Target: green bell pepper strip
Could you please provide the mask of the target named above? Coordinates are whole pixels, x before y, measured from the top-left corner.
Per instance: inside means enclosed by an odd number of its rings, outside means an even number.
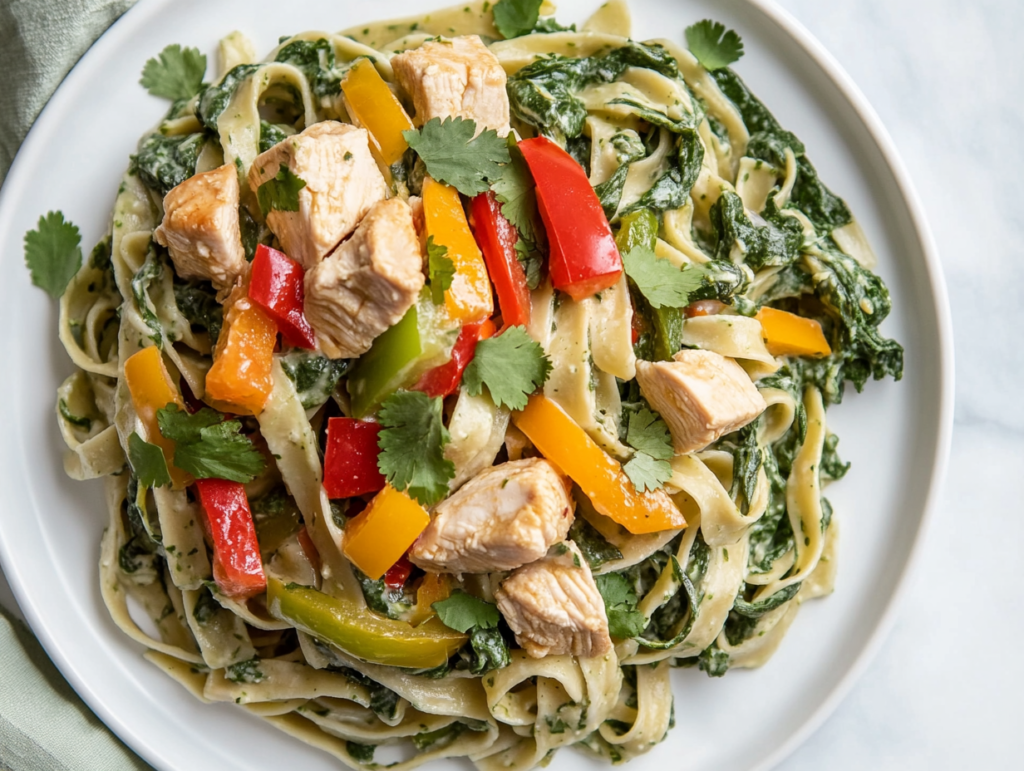
[[[267,605],[271,615],[324,642],[328,643],[357,658],[378,664],[415,669],[427,669],[441,666],[467,642],[468,637],[444,625],[435,617],[415,627],[404,621],[387,618],[353,602],[328,595],[313,588],[294,584],[286,584],[268,576]]]
[[[409,388],[425,371],[448,362],[459,331],[457,326],[453,329],[442,328],[438,313],[430,298],[429,291],[424,291],[416,304],[409,309],[400,321],[379,336],[368,351],[356,361],[348,376],[348,389],[351,400],[351,416],[360,419],[372,414],[388,396],[401,388]]]
[[[653,308],[630,281],[630,291],[636,313],[641,315],[643,322],[637,326],[643,330],[635,347],[638,358],[669,361],[682,347],[683,324],[685,316],[682,309],[665,307]],[[616,243],[621,253],[625,254],[635,247],[644,246],[654,250],[657,242],[658,224],[656,216],[649,209],[642,209],[621,217],[621,226],[616,236]]]

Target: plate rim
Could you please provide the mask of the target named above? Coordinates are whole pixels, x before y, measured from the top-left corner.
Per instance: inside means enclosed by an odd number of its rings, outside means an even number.
[[[802,23],[773,0],[740,0],[782,31],[810,57],[855,112],[889,171],[909,214],[910,230],[920,247],[929,293],[934,303],[939,358],[938,409],[934,449],[925,496],[916,529],[885,606],[851,665],[802,723],[750,771],[767,771],[777,766],[809,738],[831,716],[879,652],[892,629],[916,572],[920,569],[922,553],[935,520],[949,460],[953,427],[955,386],[954,345],[949,298],[938,249],[919,196],[892,139],[872,105],[840,63]],[[85,85],[92,70],[103,61],[103,54],[126,36],[152,12],[169,0],[140,0],[111,25],[75,63],[41,111],[21,145],[0,188],[0,214],[7,209],[6,201],[22,183],[23,170],[36,155],[43,136],[64,101],[80,86]],[[163,758],[117,714],[110,710],[68,658],[27,591],[4,543],[0,539],[0,562],[22,614],[49,656],[76,693],[126,746],[156,768],[167,768]]]

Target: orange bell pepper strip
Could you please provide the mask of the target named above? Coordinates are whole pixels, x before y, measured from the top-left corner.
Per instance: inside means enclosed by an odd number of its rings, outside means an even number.
[[[542,395],[533,395],[524,411],[512,415],[513,422],[533,443],[541,453],[579,486],[598,512],[607,516],[635,535],[685,527],[686,523],[683,515],[663,490],[638,492],[618,462],[608,455],[554,402]]]
[[[433,236],[433,243],[447,247],[447,255],[454,263],[455,273],[450,288],[445,291],[445,315],[451,320],[463,325],[484,321],[494,313],[491,285],[484,258],[470,229],[458,190],[426,176],[423,183],[422,195],[427,236]]]
[[[239,287],[232,293],[226,306],[225,321],[215,349],[213,365],[206,375],[206,395],[235,413],[256,415],[260,413],[273,387],[272,373],[273,353],[277,338],[277,326],[266,313],[248,299],[246,287]]]
[[[755,317],[762,325],[763,335],[768,351],[774,356],[826,356],[831,354],[831,349],[818,321],[768,307],[762,307]]]
[[[437,614],[431,606],[435,603],[446,599],[450,596],[452,589],[451,583],[447,574],[427,573],[423,578],[417,590],[416,603],[408,618],[410,623],[417,626]]]
[[[369,132],[377,153],[385,166],[390,166],[401,159],[409,145],[401,132],[413,129],[412,123],[402,106],[368,58],[361,58],[354,64],[341,84],[349,114]]]
[[[368,577],[375,580],[381,578],[405,553],[420,534],[430,523],[430,516],[420,505],[405,493],[388,485],[376,495],[365,510],[348,523],[344,536],[343,550],[346,557]]]
[[[174,488],[179,490],[192,482],[192,476],[173,465],[175,442],[166,438],[160,433],[157,417],[158,410],[172,403],[184,410],[185,406],[180,393],[173,383],[163,361],[160,349],[155,346],[150,346],[135,353],[124,362],[124,374],[134,407],[145,428],[145,440],[162,448]]]

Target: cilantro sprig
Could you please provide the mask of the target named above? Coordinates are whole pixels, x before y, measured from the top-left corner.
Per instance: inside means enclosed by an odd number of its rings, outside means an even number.
[[[142,486],[149,488],[166,486],[172,482],[165,457],[161,448],[142,439],[136,431],[129,436],[128,445],[128,456],[131,467]]]
[[[40,218],[36,229],[28,231],[24,237],[24,257],[34,285],[44,290],[55,300],[60,298],[82,264],[81,238],[79,228],[66,219],[61,211],[50,212]]]
[[[180,410],[177,405],[171,404],[157,411],[160,434],[176,443],[172,461],[174,465],[198,478],[218,478],[244,483],[251,481],[264,470],[266,461],[250,439],[240,433],[241,423],[236,420],[225,420],[223,414],[205,407],[193,414]]]
[[[606,573],[595,577],[595,582],[604,602],[611,637],[626,639],[635,637],[643,632],[647,624],[647,620],[643,613],[637,610],[638,600],[635,589],[624,576],[616,573]]]
[[[504,165],[510,162],[509,152],[504,139],[498,136],[495,130],[488,129],[475,136],[477,127],[475,121],[449,117],[442,122],[440,118],[432,118],[418,130],[414,129],[403,131],[403,135],[410,146],[424,162],[428,174],[434,179],[451,185],[464,195],[473,196],[486,191],[490,184],[503,176]]]
[[[306,186],[306,182],[293,173],[287,165],[281,164],[276,175],[259,186],[257,193],[258,204],[264,217],[272,210],[280,211],[295,212],[299,210],[299,191]]]
[[[633,457],[622,468],[638,490],[653,490],[661,487],[671,478],[672,470],[668,461],[673,457],[674,452],[668,427],[662,418],[646,407],[640,409],[630,414],[627,426],[626,443],[636,451]]]
[[[463,383],[471,397],[479,395],[485,384],[494,403],[517,411],[525,408],[530,394],[544,385],[553,367],[542,347],[527,334],[523,326],[510,327],[499,336],[483,340],[478,343],[472,360],[464,372]]]
[[[500,0],[493,6],[493,14],[495,26],[504,38],[509,39],[531,33],[537,25],[543,0]]]
[[[674,266],[670,261],[657,257],[652,249],[646,246],[636,246],[623,256],[623,264],[626,273],[653,308],[667,307],[682,308],[689,304],[689,295],[700,288],[706,275],[705,271],[696,265],[688,265],[681,269]]]
[[[735,31],[727,29],[723,24],[709,19],[705,19],[686,28],[685,33],[687,44],[692,54],[707,70],[711,71],[723,68],[737,61],[743,56],[744,50],[742,39]]]
[[[441,305],[444,301],[444,294],[451,286],[455,273],[455,266],[451,258],[447,256],[448,250],[446,246],[434,243],[432,235],[427,238],[426,246],[428,261],[428,277],[432,300],[435,305]]]
[[[500,617],[497,606],[467,593],[460,589],[455,589],[448,598],[434,603],[431,606],[445,625],[458,632],[465,633],[474,628],[487,629],[497,628]]]
[[[164,48],[158,56],[150,59],[145,63],[139,83],[153,95],[174,100],[191,98],[201,90],[208,60],[197,48],[183,48],[177,44],[171,44]]]
[[[450,441],[450,435],[442,420],[442,398],[432,398],[423,393],[415,391],[397,391],[384,401],[379,414],[379,420],[383,428],[380,432],[378,442],[381,451],[378,458],[378,468],[396,490],[405,491],[423,505],[433,505],[448,494],[448,483],[455,475],[454,463],[444,457],[444,448]]]

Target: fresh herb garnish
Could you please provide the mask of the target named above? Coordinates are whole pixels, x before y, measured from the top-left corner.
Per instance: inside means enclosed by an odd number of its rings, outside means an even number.
[[[671,437],[666,424],[660,417],[645,406],[630,414],[627,427],[626,443],[636,450],[635,455],[624,466],[624,470],[639,491],[661,488],[671,477],[672,473],[671,466],[668,462],[674,454]]]
[[[164,48],[158,56],[150,59],[144,65],[140,82],[152,95],[175,100],[192,98],[201,90],[207,63],[206,57],[196,48],[183,48],[177,44],[171,44]]]
[[[623,639],[635,637],[643,632],[647,624],[645,615],[637,610],[638,601],[636,591],[625,577],[615,572],[595,576],[595,582],[604,602],[609,625],[609,631],[612,637]]]
[[[491,183],[500,178],[510,158],[505,139],[498,136],[495,130],[488,129],[475,136],[477,126],[474,121],[448,117],[442,122],[440,118],[432,118],[418,130],[403,130],[403,135],[410,146],[424,162],[428,174],[434,179],[452,185],[462,194],[472,196],[486,191]]]
[[[709,71],[721,69],[739,60],[743,55],[744,51],[742,39],[735,31],[727,29],[723,24],[709,19],[705,19],[686,28],[685,35],[688,47],[696,59]]]
[[[552,366],[542,347],[527,334],[523,326],[509,328],[499,336],[480,341],[477,346],[472,360],[464,372],[463,382],[470,396],[479,395],[485,384],[494,403],[517,411],[525,408],[529,395],[546,382]]]
[[[689,304],[690,294],[700,288],[706,275],[705,271],[695,265],[688,265],[681,269],[676,267],[666,259],[658,258],[652,249],[646,246],[636,246],[623,256],[624,271],[653,308],[682,308]]]
[[[467,633],[471,628],[489,629],[496,628],[500,619],[499,613],[496,605],[485,601],[456,588],[448,598],[431,604],[433,608],[442,622],[450,628],[462,633]]]
[[[427,238],[426,247],[428,258],[428,276],[433,304],[439,305],[444,302],[444,292],[450,288],[455,274],[455,267],[451,258],[447,256],[448,250],[446,246],[434,243],[432,235]]]
[[[293,173],[287,165],[281,163],[277,175],[259,186],[257,193],[258,204],[265,218],[271,210],[294,212],[299,211],[299,191],[306,186],[306,182]]]
[[[27,231],[24,238],[25,262],[30,271],[33,284],[47,292],[55,300],[62,296],[70,281],[81,267],[82,259],[80,230],[72,223],[65,220],[61,211],[51,211],[39,219],[36,230]]]
[[[379,469],[393,487],[408,494],[424,505],[432,505],[448,495],[448,483],[455,475],[455,465],[444,457],[444,448],[450,440],[450,435],[442,420],[442,398],[429,398],[425,393],[414,391],[397,391],[384,401],[379,414],[379,421],[383,427],[378,440],[381,451],[378,460]]]
[[[157,411],[160,432],[163,436],[176,442],[173,460],[174,465],[198,478],[218,478],[244,483],[251,481],[265,469],[265,460],[249,438],[240,433],[241,423],[236,420],[225,420],[221,413],[205,407],[193,414],[180,410],[177,405],[171,404]]]
[[[509,39],[528,34],[534,31],[539,19],[539,13],[543,0],[500,0],[493,6],[493,14],[495,26],[504,38]]]
[[[171,484],[171,479],[165,457],[161,448],[142,439],[138,432],[132,432],[128,441],[128,455],[130,464],[141,485],[149,488],[165,486]]]

